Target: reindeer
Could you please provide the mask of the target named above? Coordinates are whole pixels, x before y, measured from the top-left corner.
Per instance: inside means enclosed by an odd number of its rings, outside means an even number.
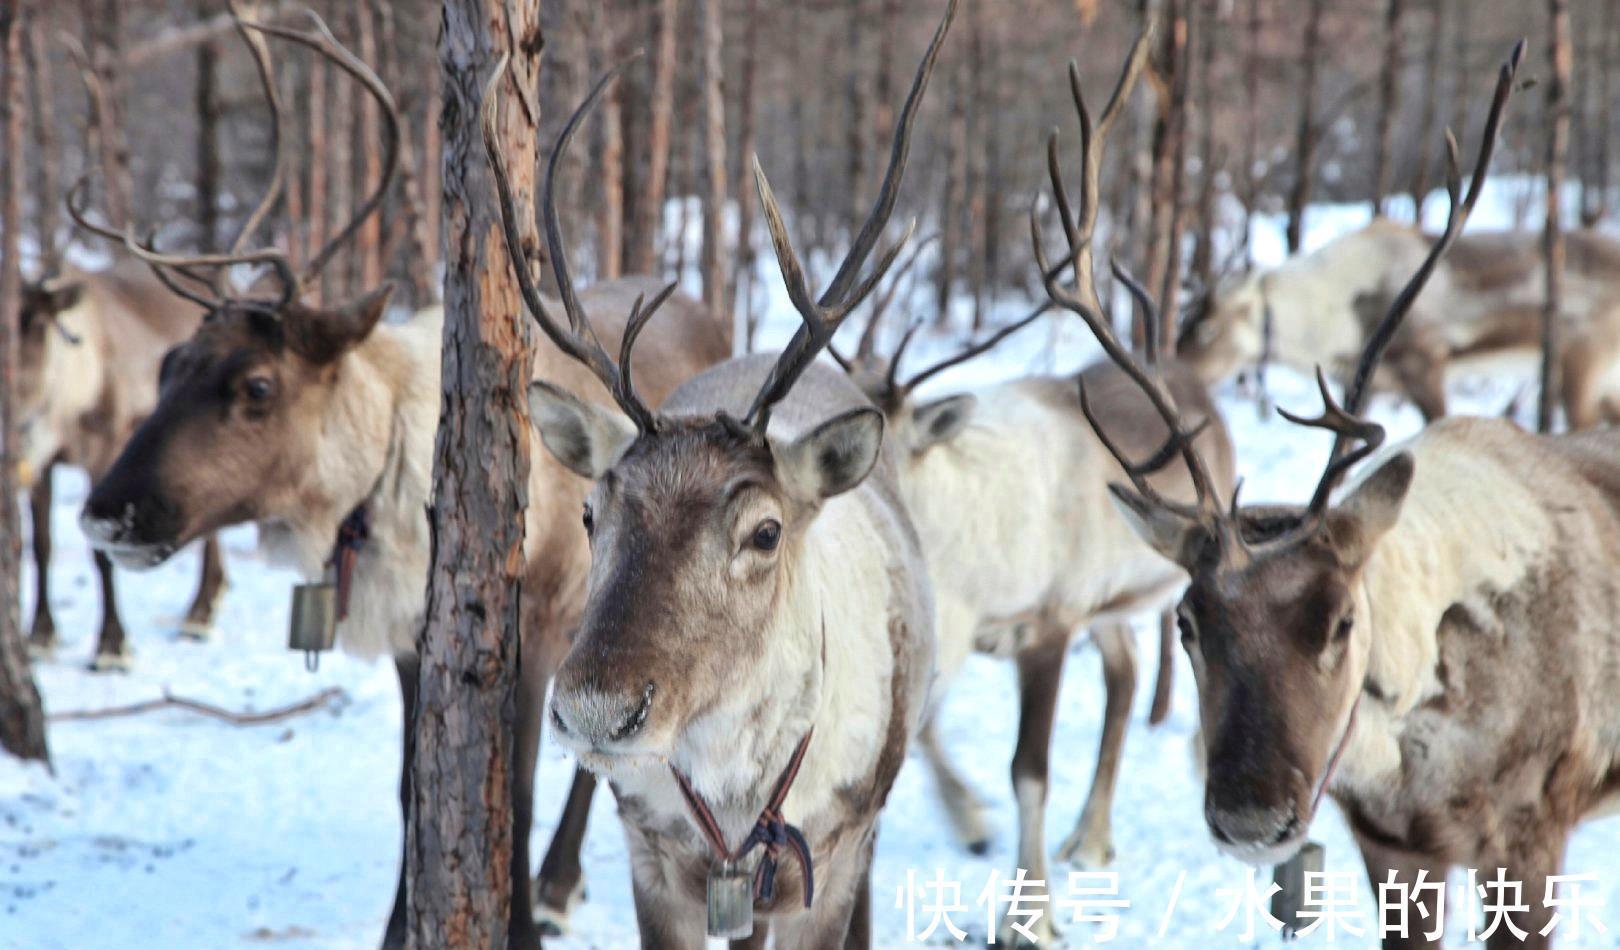
[[[105,228],[208,313],[195,334],[165,357],[158,403],[86,502],[81,521],[95,544],[122,563],[140,567],[159,563],[188,540],[229,524],[254,522],[267,555],[314,580],[322,576],[344,526],[364,530],[347,591],[349,613],[338,625],[339,645],[353,655],[394,657],[408,724],[413,713],[417,676],[415,644],[423,619],[430,542],[425,514],[438,416],[442,311],[434,306],[397,325],[379,322],[391,290],[387,284],[326,308],[303,303],[305,292],[381,201],[397,168],[398,116],[391,96],[376,75],[313,17],[310,32],[250,24],[243,26],[308,46],[356,79],[379,104],[384,136],[384,175],[350,221],[312,255],[301,273],[274,248],[249,250],[241,237],[226,255],[170,255]],[[513,877],[515,894],[530,894],[528,844],[543,696],[580,614],[589,551],[573,526],[588,485],[559,465],[537,457],[529,479],[522,676],[517,698]],[[645,333],[649,348],[634,364],[645,391],[656,394],[729,354],[729,340],[707,311],[690,298],[672,297],[665,322]],[[605,283],[580,297],[579,307],[600,316],[604,339],[617,340],[632,299],[661,288],[643,277]],[[239,264],[269,265],[271,297],[216,292],[198,273]],[[593,399],[608,399],[588,375],[557,354],[541,353],[533,374],[573,386]],[[517,899],[510,924],[513,946],[532,946],[538,941],[528,901]],[[403,945],[405,904],[403,870],[383,943]],[[412,751],[408,727],[403,730],[401,801],[407,800]],[[578,879],[576,837],[556,862]],[[274,186],[258,208],[274,204]]]
[[[29,490],[36,593],[28,644],[35,655],[50,655],[58,642],[49,591],[53,467],[59,462],[81,466],[95,482],[107,470],[117,450],[155,405],[157,368],[163,351],[192,332],[200,311],[173,307],[159,281],[128,261],[99,272],[69,271],[27,283],[23,291],[17,393],[23,486]],[[98,551],[93,557],[101,581],[102,619],[91,670],[127,670],[130,653],[115,597],[112,562]],[[200,583],[179,630],[184,635],[203,640],[211,634],[215,608],[226,583],[216,539],[205,540]]]
[[[1611,698],[1620,666],[1620,590],[1612,580],[1620,549],[1620,437],[1611,432],[1550,436],[1529,434],[1500,419],[1447,419],[1381,456],[1335,501],[1335,492],[1354,466],[1382,447],[1384,429],[1360,416],[1376,364],[1477,201],[1523,43],[1502,67],[1467,197],[1462,195],[1454,142],[1449,140],[1448,225],[1368,338],[1341,407],[1319,372],[1324,409],[1317,417],[1288,419],[1336,434],[1327,466],[1305,507],[1223,508],[1208,490],[1194,507],[1168,503],[1139,478],[1113,490],[1140,535],[1193,576],[1178,609],[1180,632],[1197,678],[1206,771],[1204,819],[1221,849],[1257,864],[1285,858],[1302,843],[1324,793],[1345,813],[1375,886],[1395,878],[1433,922],[1444,895],[1416,885],[1443,880],[1454,865],[1494,869],[1523,884],[1525,904],[1487,942],[1494,947],[1547,944],[1549,877],[1558,873],[1574,825],[1620,798],[1620,713]],[[1204,461],[1181,437],[1174,444],[1190,472],[1203,473]],[[1128,366],[1129,354],[1108,344],[1102,320],[1087,319],[1112,356]],[[1422,945],[1424,935],[1385,936],[1385,946]],[[1160,399],[1162,415],[1174,431],[1185,432],[1172,405]],[[1385,914],[1386,926],[1407,918],[1396,906]]]
[[[1098,868],[1114,860],[1110,813],[1136,682],[1135,645],[1128,618],[1168,607],[1187,581],[1181,568],[1138,539],[1113,505],[1106,486],[1121,475],[1114,457],[1086,422],[1074,397],[1077,377],[1032,377],[919,403],[913,396],[922,383],[979,354],[1048,313],[1049,303],[994,335],[902,380],[897,372],[916,325],[903,336],[892,359],[875,357],[871,332],[864,333],[853,359],[838,359],[885,416],[887,440],[898,449],[901,492],[918,528],[935,589],[938,693],[942,693],[966,654],[972,650],[1015,658],[1020,694],[1019,733],[1011,770],[1018,810],[1018,866],[1036,880],[1048,881],[1044,826],[1049,750],[1064,662],[1075,630],[1089,626],[1102,658],[1107,697],[1103,731],[1093,784],[1077,825],[1058,851],[1058,859]],[[1104,360],[1077,375],[1132,452],[1149,451],[1165,438],[1164,426],[1146,399],[1115,364]],[[957,836],[978,854],[988,849],[983,806],[947,760],[930,721],[919,740]],[[1217,484],[1229,490],[1233,475],[1231,441],[1211,397],[1187,367],[1166,360],[1159,373],[1180,404],[1208,421],[1197,442],[1217,460]],[[1145,34],[1131,51],[1117,89],[1087,141],[1087,150],[1099,154],[1146,61],[1150,45]],[[1012,929],[1013,916],[1004,921],[998,942],[1051,941],[1050,914],[1024,935]],[[1081,215],[1094,217],[1101,183],[1090,174],[1082,194]],[[1166,492],[1190,496],[1190,480],[1167,475],[1159,481]]]
[[[1184,325],[1177,350],[1210,385],[1260,360],[1274,360],[1305,371],[1318,364],[1337,371],[1351,365],[1402,281],[1424,258],[1438,240],[1410,225],[1380,219],[1270,271],[1246,277],[1221,293],[1210,307]],[[1412,399],[1429,422],[1446,414],[1445,373],[1452,366],[1539,352],[1544,279],[1538,234],[1496,233],[1460,237],[1391,347],[1387,367],[1377,382]],[[1620,417],[1620,242],[1589,229],[1569,232],[1561,321],[1562,406],[1572,428],[1584,428]]]
[[[582,516],[592,551],[585,607],[573,646],[559,669],[549,716],[558,734],[587,767],[611,779],[630,846],[635,905],[644,947],[702,947],[706,877],[712,908],[767,915],[769,927],[721,914],[710,925],[750,946],[811,947],[870,944],[870,873],[878,813],[925,714],[934,661],[933,604],[918,539],[900,495],[897,451],[883,444],[883,417],[840,372],[812,362],[895,259],[897,244],[859,279],[896,201],[915,115],[957,5],[951,0],[924,56],[898,119],[891,158],[875,204],[825,293],[813,300],[770,186],[756,159],[754,177],[783,277],[803,324],[781,354],[736,358],[687,380],[654,413],[638,396],[628,356],[656,306],[633,307],[616,363],[601,345],[573,295],[564,255],[551,256],[567,324],[535,290],[522,255],[509,179],[491,133],[485,132],[512,264],[529,311],[552,341],[613,391],[619,412],[580,400],[566,383],[538,382],[529,390],[535,425],[550,454],[594,483]],[[610,72],[573,116],[552,154],[561,155],[578,124],[614,75]],[[562,245],[550,182],[541,205],[551,244]],[[797,860],[778,868],[786,850]]]

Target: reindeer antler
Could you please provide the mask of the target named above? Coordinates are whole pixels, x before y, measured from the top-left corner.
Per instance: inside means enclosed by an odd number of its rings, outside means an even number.
[[[897,122],[888,166],[874,205],[828,287],[818,299],[812,301],[802,266],[789,238],[783,216],[756,154],[753,160],[753,172],[762,210],[788,293],[803,322],[754,397],[743,421],[758,435],[764,435],[773,407],[787,395],[796,380],[830,342],[840,325],[881,280],[916,227],[913,220],[900,240],[888,249],[865,278],[857,278],[885,228],[895,204],[908,155],[912,127],[940,50],[956,12],[957,0],[951,0],[919,65]]]
[[[510,56],[504,54],[484,89],[481,110],[481,127],[487,159],[495,182],[504,243],[525,306],[545,334],[562,351],[592,371],[643,435],[658,430],[658,418],[636,395],[630,372],[631,349],[647,322],[677,286],[671,282],[644,307],[642,297],[636,298],[624,332],[617,365],[605,350],[577,298],[568,267],[566,248],[555,204],[555,182],[558,166],[580,125],[608,87],[639,52],[605,73],[570,117],[553,147],[546,171],[541,207],[552,266],[567,324],[566,328],[552,316],[531,274],[525,255],[509,172],[499,151],[496,109],[500,82],[505,76]]]
[[[1226,521],[1208,467],[1192,443],[1209,422],[1207,418],[1192,426],[1184,424],[1171,393],[1156,374],[1143,367],[1118,339],[1100,304],[1092,261],[1092,244],[1099,207],[1101,165],[1109,131],[1121,112],[1148,58],[1153,29],[1151,23],[1134,44],[1100,120],[1093,126],[1081,86],[1077,64],[1070,62],[1068,75],[1071,94],[1079,122],[1082,159],[1082,183],[1078,212],[1072,205],[1062,175],[1055,128],[1048,137],[1047,160],[1053,198],[1069,250],[1065,259],[1053,266],[1048,260],[1041,234],[1038,203],[1030,207],[1031,238],[1044,285],[1052,303],[1082,317],[1104,351],[1144,393],[1169,430],[1165,443],[1145,460],[1131,460],[1113,440],[1092,408],[1082,379],[1079,391],[1081,409],[1101,442],[1120,465],[1137,490],[1149,502],[1220,530]],[[1163,498],[1148,478],[1180,456],[1190,474],[1197,501],[1192,507]],[[1112,272],[1143,311],[1148,323],[1155,322],[1157,307],[1148,292],[1116,261]],[[1076,284],[1072,290],[1060,283],[1064,270],[1073,270]]]
[[[1482,192],[1501,121],[1526,44],[1521,39],[1501,66],[1466,198],[1462,196],[1457,143],[1449,128],[1446,132],[1448,209],[1447,225],[1417,270],[1399,292],[1366,343],[1342,406],[1333,400],[1320,367],[1316,374],[1324,408],[1318,416],[1307,418],[1278,409],[1286,419],[1300,425],[1335,432],[1335,439],[1327,464],[1297,530],[1313,530],[1321,521],[1333,492],[1353,466],[1381,446],[1385,435],[1382,427],[1360,416],[1368,395],[1373,372],[1415,300],[1465,224]],[[1351,445],[1361,442],[1352,452]]]

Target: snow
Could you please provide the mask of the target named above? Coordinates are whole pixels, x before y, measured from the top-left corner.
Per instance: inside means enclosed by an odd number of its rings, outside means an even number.
[[[219,638],[206,645],[177,640],[170,630],[188,602],[196,576],[195,550],[148,574],[119,574],[119,598],[136,657],[129,675],[93,675],[83,668],[93,649],[100,593],[75,517],[87,487],[80,473],[57,475],[52,601],[63,642],[56,657],[35,667],[50,711],[90,709],[156,697],[166,690],[233,708],[269,709],[336,685],[347,695],[339,708],[260,727],[235,727],[178,711],[52,726],[56,775],[0,757],[0,947],[375,947],[392,901],[401,832],[396,797],[400,721],[393,667],[328,655],[314,674],[284,648],[291,575],[259,560],[251,528],[224,535],[230,586],[223,603]],[[1191,671],[1179,650],[1173,714],[1161,728],[1145,726],[1157,650],[1152,619],[1138,627],[1139,685],[1114,816],[1122,945],[1204,946],[1238,943],[1244,917],[1215,932],[1248,879],[1246,867],[1215,852],[1201,820],[1201,785],[1190,754],[1197,714]],[[991,872],[1012,873],[1016,808],[1007,772],[1016,732],[1016,684],[1010,663],[975,656],[958,679],[943,713],[942,734],[970,782],[990,803],[996,836],[988,855],[975,858],[952,844],[926,772],[915,760],[902,769],[883,820],[874,878],[875,943],[886,948],[908,944],[906,916],[895,897],[909,875],[960,882],[962,910],[951,919],[980,945],[987,935],[985,910],[975,903]],[[1081,638],[1069,658],[1053,749],[1046,841],[1053,852],[1075,823],[1089,785],[1102,721],[1101,664]],[[1236,439],[1246,500],[1300,500],[1313,484],[1328,441],[1258,412],[1253,398],[1228,385],[1219,395]],[[572,935],[550,946],[616,948],[636,945],[625,851],[610,796],[600,795],[584,851],[590,898],[576,913]],[[992,355],[933,382],[943,393],[1032,371],[1069,371],[1090,360],[1095,347],[1075,321],[1048,321],[1050,328],[1023,334]],[[1570,849],[1565,871],[1599,875],[1582,893],[1602,901],[1594,913],[1620,934],[1620,897],[1614,896],[1620,817],[1582,825]],[[1312,831],[1327,848],[1327,868],[1351,880],[1364,924],[1375,918],[1376,902],[1341,818],[1328,803]],[[532,854],[543,854],[567,790],[573,763],[556,743],[543,747]],[[1456,393],[1467,410],[1498,414],[1517,389],[1513,380],[1467,380]],[[762,346],[780,344],[795,325],[768,260],[759,286],[769,293]],[[1365,209],[1318,207],[1309,218],[1311,247],[1365,219]],[[1275,403],[1305,409],[1315,406],[1314,385],[1297,374],[1274,368],[1269,389]],[[1418,430],[1417,412],[1380,398],[1373,409],[1397,439]],[[1501,227],[1516,195],[1511,181],[1487,193],[1478,223]],[[1280,222],[1265,219],[1253,242],[1262,262],[1281,257]],[[1062,923],[1065,940],[1081,946],[1102,933],[1094,923]],[[950,346],[956,334],[924,335],[917,359]],[[1562,945],[1614,946],[1587,927],[1587,939]],[[1006,300],[1004,320],[1026,311],[1028,302]],[[1453,912],[1448,941],[1462,943],[1462,920]],[[1056,897],[1063,897],[1066,868],[1053,864]],[[1368,947],[1373,940],[1338,934],[1339,945]],[[950,944],[942,926],[928,942]],[[1264,930],[1254,943],[1279,940]]]

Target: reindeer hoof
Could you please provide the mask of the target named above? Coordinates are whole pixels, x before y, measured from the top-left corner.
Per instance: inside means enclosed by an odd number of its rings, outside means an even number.
[[[176,630],[180,639],[196,642],[207,642],[213,640],[217,631],[213,623],[209,621],[199,621],[187,619],[179,623]]]
[[[573,888],[560,901],[547,894],[546,882],[537,879],[533,886],[533,902],[535,922],[543,937],[561,937],[567,933],[569,920],[575,908],[586,900],[587,896],[584,879],[582,875]]]
[[[126,673],[130,671],[132,663],[131,657],[127,650],[118,653],[104,652],[98,652],[89,665],[89,670],[93,672],[115,672]]]
[[[1083,833],[1077,830],[1065,840],[1056,855],[1057,859],[1081,869],[1099,869],[1107,867],[1115,860],[1116,852],[1111,842],[1106,839],[1099,841],[1088,841]]]

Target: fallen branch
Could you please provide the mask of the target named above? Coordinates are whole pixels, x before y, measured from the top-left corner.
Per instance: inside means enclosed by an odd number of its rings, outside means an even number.
[[[127,705],[102,709],[69,711],[48,714],[48,721],[54,722],[98,720],[136,715],[166,708],[182,709],[236,725],[252,726],[275,722],[328,707],[334,708],[348,701],[347,693],[339,687],[329,687],[301,701],[282,707],[262,712],[236,712],[196,700],[172,695],[166,691],[161,698]]]

